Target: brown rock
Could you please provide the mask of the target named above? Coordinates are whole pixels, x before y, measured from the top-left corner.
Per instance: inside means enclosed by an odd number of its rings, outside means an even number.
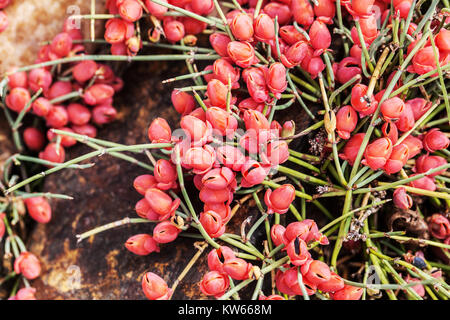
[[[63,24],[65,19],[74,14],[86,14],[90,13],[90,5],[91,1],[79,0],[29,0],[25,1],[13,1],[5,10],[8,17],[9,24],[7,29],[0,34],[0,55],[2,58],[0,61],[0,75],[7,71],[12,67],[16,67],[32,64],[36,59],[41,42],[51,40],[54,36],[62,31]],[[101,0],[96,0],[96,13],[102,13],[105,9],[105,1]],[[89,21],[83,19],[81,26],[87,39],[89,32]],[[102,21],[96,22],[97,36],[101,36],[101,27]]]

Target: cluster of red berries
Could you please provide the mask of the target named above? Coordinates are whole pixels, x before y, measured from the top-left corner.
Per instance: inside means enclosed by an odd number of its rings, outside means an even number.
[[[117,112],[113,105],[113,97],[116,92],[120,91],[123,85],[122,80],[114,74],[113,70],[107,65],[90,60],[86,60],[71,65],[68,69],[59,75],[50,67],[44,67],[25,72],[17,72],[13,69],[8,77],[8,83],[9,91],[5,99],[7,108],[18,113],[32,111],[34,115],[45,119],[48,130],[46,135],[38,128],[33,126],[23,129],[23,140],[28,149],[39,153],[39,158],[55,163],[61,163],[65,161],[65,148],[73,146],[77,143],[76,139],[68,136],[58,136],[50,130],[53,128],[94,137],[98,134],[96,125],[100,126],[116,119]],[[50,44],[43,46],[40,50],[36,63],[40,63],[84,54],[85,49],[83,45],[75,43],[75,40],[82,40],[82,35],[80,30],[73,27],[71,21],[67,20],[64,26],[64,31],[54,37]],[[39,223],[48,223],[51,218],[51,208],[46,198],[42,197],[26,198],[25,203],[31,217]],[[60,98],[73,93],[76,99],[81,97],[82,101],[73,100],[58,102]],[[32,94],[41,91],[43,95],[33,101]],[[59,80],[61,74],[64,79]]]
[[[142,45],[140,38],[136,34],[134,23],[142,17],[143,9],[141,3],[135,0],[108,0],[106,6],[110,14],[120,15],[120,18],[115,18],[108,20],[105,26],[105,30],[104,37],[107,42],[111,44],[111,53],[114,55],[128,55],[133,56],[137,54]]]
[[[133,236],[125,243],[128,249],[137,254],[148,254],[159,250],[158,244],[174,241],[181,230],[174,217],[180,202],[167,194],[167,190],[178,191],[176,164],[195,175],[193,180],[204,206],[199,222],[211,238],[221,237],[232,214],[230,204],[237,189],[259,185],[280,164],[286,161],[289,155],[287,141],[277,138],[291,136],[295,129],[291,121],[282,126],[277,122],[268,120],[272,104],[287,88],[287,70],[298,65],[314,78],[326,68],[321,56],[330,50],[331,36],[327,24],[331,24],[335,13],[334,1],[324,0],[313,6],[306,0],[264,2],[260,14],[254,17],[256,1],[238,1],[240,5],[248,4],[248,9],[228,11],[226,15],[227,24],[234,39],[223,33],[215,32],[209,36],[210,44],[221,57],[205,68],[206,96],[197,108],[194,97],[185,91],[174,89],[171,97],[174,107],[182,116],[180,123],[181,133],[173,133],[165,119],[157,118],[151,124],[147,133],[152,143],[174,143],[170,160],[161,159],[156,162],[154,175],[143,175],[136,178],[134,188],[145,197],[135,205],[138,216],[159,222],[153,230],[153,235],[143,234]],[[399,132],[408,132],[417,120],[431,107],[431,103],[421,98],[404,101],[397,96],[383,102],[380,107],[383,121],[382,132],[385,136],[370,143],[365,150],[363,163],[374,170],[382,169],[389,174],[400,172],[407,160],[417,156],[423,148],[429,153],[448,147],[448,137],[434,128],[419,138],[410,135],[398,144]],[[302,273],[309,296],[318,289],[329,293],[335,299],[360,299],[362,289],[345,285],[343,279],[331,272],[326,264],[311,258],[307,243],[313,240],[327,245],[328,240],[318,232],[316,224],[311,219],[286,226],[276,225],[272,227],[272,239],[276,245],[283,244],[293,266],[286,265],[277,274],[277,289],[289,295],[303,294],[298,282],[298,272]],[[350,105],[341,107],[336,116],[336,130],[341,139],[348,140],[339,156],[353,165],[363,140],[365,133],[351,134],[358,124],[358,114],[363,117],[374,113],[385,90],[367,96],[368,87],[362,83],[353,86]],[[230,248],[223,246],[212,251],[208,257],[210,272],[203,277],[200,287],[204,294],[219,297],[229,288],[229,277],[236,280],[247,279],[258,273],[258,268],[236,256]],[[134,36],[133,22],[141,17],[143,9],[121,10],[122,6],[136,7],[131,1],[110,1],[110,12],[117,12],[122,18],[108,21],[105,39],[113,45],[112,50],[114,54],[130,54],[129,42]],[[351,19],[358,19],[367,48],[379,34],[377,19],[388,16],[387,1],[343,1]],[[146,8],[150,13],[163,21],[165,37],[172,42],[180,41],[187,34],[199,34],[207,25],[189,17],[165,17],[166,7],[147,1]],[[332,65],[337,82],[344,83],[361,73],[361,43],[355,27],[350,31],[354,42],[350,57]],[[295,196],[295,187],[286,184],[275,190],[267,189],[264,199],[268,213],[286,213]],[[143,290],[149,299],[166,299],[172,294],[164,280],[149,272],[142,281]],[[169,3],[201,15],[208,15],[215,7],[211,0],[196,1],[169,1]],[[446,163],[445,158],[425,154],[416,161],[415,172],[419,174]],[[255,53],[255,46],[262,42],[271,47],[271,57],[281,60],[262,67]],[[413,201],[404,189],[397,189],[394,201],[398,206],[411,207]],[[439,33],[438,49],[446,56],[447,29]],[[393,3],[400,15],[412,4],[407,0]],[[411,182],[413,187],[424,188],[423,180],[434,182],[430,176]],[[244,83],[249,96],[236,95],[230,90],[239,88]],[[238,127],[243,121],[246,132],[240,132]],[[223,139],[235,140],[239,143],[222,143]],[[413,23],[408,31],[412,37],[415,27]],[[281,36],[276,44],[276,28]],[[418,58],[412,65],[419,65],[422,60]]]
[[[276,224],[271,227],[271,237],[274,245],[278,246],[283,244],[286,252],[290,259],[290,264],[285,265],[276,272],[276,285],[279,291],[288,295],[302,295],[303,293],[299,281],[298,273],[301,273],[305,290],[308,295],[314,295],[317,290],[326,293],[330,293],[330,297],[335,300],[359,300],[363,292],[362,288],[346,285],[341,277],[330,270],[327,264],[321,261],[313,259],[308,249],[308,244],[312,242],[317,242],[326,246],[329,242],[326,236],[320,233],[316,224],[313,220],[308,219],[301,221],[288,224],[286,228],[281,225]]]
[[[27,112],[31,109],[34,114],[45,119],[48,130],[46,135],[49,142],[45,148],[46,139],[43,133],[35,127],[26,128],[23,133],[23,138],[26,145],[32,151],[43,151],[38,154],[40,158],[57,163],[65,162],[65,147],[73,146],[77,141],[73,138],[62,135],[60,143],[55,143],[57,136],[49,129],[53,128],[95,137],[97,133],[96,125],[102,125],[115,119],[117,112],[113,105],[113,95],[123,87],[122,79],[114,75],[113,71],[109,66],[90,60],[86,60],[71,65],[62,75],[64,79],[59,79],[59,77],[51,67],[45,67],[32,70],[28,72],[16,72],[12,71],[8,78],[9,93],[6,97],[6,104],[8,108],[18,113]],[[36,63],[40,63],[83,54],[85,50],[84,46],[73,41],[82,39],[82,35],[79,29],[73,28],[71,21],[67,19],[63,32],[55,36],[51,43],[41,48]],[[81,102],[75,102],[73,98],[63,104],[58,99],[72,93],[77,93],[76,98],[82,98]],[[39,97],[30,104],[32,100],[31,95],[42,89],[43,96]]]
[[[8,18],[6,14],[3,10],[5,8],[11,3],[11,0],[0,0],[0,33],[4,31],[8,26],[9,24]]]
[[[180,41],[187,35],[195,35],[200,33],[207,28],[207,23],[188,17],[178,17],[164,16],[169,8],[155,3],[150,0],[141,1],[133,0],[108,0],[106,5],[109,13],[121,16],[108,20],[105,27],[104,39],[111,44],[111,53],[114,55],[126,55],[133,56],[137,54],[142,47],[142,41],[135,27],[134,23],[143,17],[144,11],[152,15],[153,21],[156,22],[155,28],[149,31],[149,39],[153,41],[158,41],[162,33],[169,42],[174,43]],[[206,15],[212,12],[214,8],[212,0],[195,0],[191,1],[179,0],[169,1],[163,0],[163,2],[171,4],[190,11],[200,15]],[[192,39],[190,43],[194,43],[197,41]],[[160,24],[162,20],[162,28]]]
[[[358,300],[362,294],[362,289],[344,284],[343,279],[336,274],[330,271],[329,267],[322,261],[312,259],[311,255],[308,250],[308,242],[317,241],[322,244],[328,244],[327,238],[319,232],[316,223],[312,220],[308,219],[300,222],[293,222],[286,227],[276,224],[271,228],[271,238],[276,246],[282,245],[290,258],[290,264],[283,265],[276,273],[276,287],[282,293],[289,295],[303,295],[298,279],[298,272],[302,273],[302,282],[308,295],[313,295],[318,289],[323,292],[330,293],[334,300]],[[213,249],[208,256],[208,266],[211,271],[204,275],[199,287],[203,293],[218,298],[228,290],[230,282],[229,277],[236,280],[244,280],[253,277],[257,278],[261,275],[259,268],[235,256],[233,250],[226,246],[222,246],[218,249]],[[266,297],[262,295],[260,300],[280,300],[285,299],[277,294]]]
[[[399,172],[409,159],[415,158],[424,148],[427,154],[419,157],[413,170],[416,174],[423,173],[447,163],[446,159],[439,156],[428,154],[439,150],[446,149],[449,145],[449,139],[444,133],[435,128],[420,136],[416,137],[410,134],[398,142],[399,134],[410,131],[418,120],[432,107],[432,103],[422,98],[416,98],[405,101],[398,95],[385,100],[378,106],[384,94],[386,89],[382,89],[375,95],[368,91],[368,85],[358,84],[352,88],[351,97],[351,105],[341,107],[336,115],[336,131],[341,139],[348,140],[339,156],[353,165],[358,153],[365,134],[361,133],[350,136],[358,123],[358,118],[372,115],[379,107],[383,121],[381,127],[382,137],[375,140],[366,147],[362,163],[374,170],[382,169],[388,174],[393,174]],[[362,1],[345,2],[347,10],[354,18],[359,20],[365,44],[369,49],[371,44],[379,34],[376,21],[380,17],[383,22],[388,15],[387,1],[378,1],[368,0]],[[354,45],[350,52],[351,57],[344,58],[340,63],[334,65],[333,69],[338,81],[345,83],[356,75],[361,74],[361,47],[357,31],[354,27],[351,31]],[[424,47],[416,52],[408,71],[415,73],[424,74],[437,68],[434,52],[429,39]],[[439,59],[440,66],[450,63],[450,32],[442,27],[435,38]],[[441,171],[416,180],[410,183],[412,187],[434,191],[436,186],[432,177],[445,172]],[[407,196],[404,189],[398,189],[394,195],[394,201],[401,209],[410,208],[413,202]],[[412,0],[393,1],[395,12],[403,18],[408,14]],[[407,55],[411,51],[423,35],[418,33],[414,41],[408,46]],[[418,26],[411,22],[407,32],[411,37]],[[398,89],[403,84],[401,80],[395,84],[394,89]],[[394,75],[394,71],[387,80],[386,88],[390,83]]]
[[[271,129],[267,120],[258,110],[246,110],[244,114],[244,122],[248,132],[241,137],[240,148],[225,143],[221,144],[211,143],[229,135],[234,135],[237,128],[237,121],[228,111],[217,107],[209,107],[205,112],[200,108],[196,109],[190,114],[183,116],[180,122],[181,126],[180,137],[173,135],[168,123],[162,118],[155,119],[151,124],[148,131],[149,139],[154,143],[176,143],[172,151],[171,160],[160,159],[155,164],[154,175],[141,175],[134,180],[134,188],[145,197],[136,204],[135,209],[139,216],[152,220],[162,221],[154,228],[153,236],[142,234],[131,237],[126,244],[128,249],[138,254],[147,254],[159,250],[155,243],[166,243],[177,239],[179,229],[171,222],[180,203],[180,199],[173,200],[165,191],[179,189],[177,182],[176,154],[180,155],[180,165],[194,174],[194,184],[200,192],[199,197],[204,204],[204,209],[200,216],[200,222],[211,238],[221,237],[225,230],[225,225],[231,218],[231,204],[234,192],[238,186],[235,174],[240,173],[240,187],[249,187],[260,184],[277,165],[287,160],[288,154],[287,142],[280,140],[269,140],[278,138],[279,131]],[[285,213],[295,196],[295,188],[291,185],[284,185],[274,191],[267,190],[265,198],[269,213]],[[179,105],[179,96],[187,94],[178,90],[172,97],[175,105]],[[260,152],[261,162],[257,161],[257,152]],[[229,125],[232,118],[235,125]],[[250,156],[244,156],[247,151]]]
[[[383,125],[381,130],[384,136],[375,140],[366,147],[362,163],[374,170],[380,169],[384,170],[387,174],[391,174],[399,172],[409,159],[415,158],[423,149],[428,153],[419,156],[416,160],[413,170],[415,173],[411,177],[428,171],[446,164],[447,160],[441,156],[429,154],[449,147],[449,138],[442,132],[436,128],[430,130],[424,134],[417,137],[410,134],[400,143],[396,144],[398,137],[398,131],[405,132],[412,128],[414,121],[418,119],[432,105],[421,98],[415,98],[404,103],[398,98],[393,98],[385,101],[381,107],[382,112],[387,108],[391,109],[396,107],[398,102],[401,106],[400,119],[395,121],[387,120]],[[343,148],[340,157],[353,164],[356,158],[365,135],[364,133],[358,133],[351,137]],[[413,181],[408,184],[412,187],[432,191],[436,191],[436,185],[434,181],[434,176],[446,173],[446,168]],[[410,209],[413,203],[411,198],[406,192],[405,188],[399,188],[394,193],[394,204],[401,209]],[[417,116],[411,116],[412,125],[406,128],[402,127],[401,117],[405,112],[413,114],[417,111]],[[352,107],[348,106],[340,109],[338,113],[337,119],[344,119],[345,115],[341,118],[339,114],[344,108],[351,109]],[[356,124],[356,112],[355,114],[355,126]],[[351,110],[349,114],[356,111]]]
[[[277,150],[271,148],[270,144],[280,140],[266,140],[270,127],[266,118],[258,110],[245,110],[244,115],[244,123],[248,132],[254,131],[259,140],[253,142],[254,147],[249,149],[250,143],[241,143],[247,133],[242,136],[238,147],[224,144],[214,147],[215,138],[234,134],[237,126],[227,127],[229,115],[224,109],[210,106],[205,112],[201,108],[190,111],[197,116],[189,115],[182,116],[180,137],[173,134],[167,122],[159,117],[151,123],[148,133],[152,143],[173,143],[171,162],[163,159],[158,160],[155,165],[154,175],[141,175],[134,180],[134,188],[145,197],[136,204],[136,211],[140,217],[160,221],[153,230],[153,236],[146,234],[136,235],[127,240],[125,246],[131,251],[140,255],[145,255],[155,251],[159,252],[158,244],[175,240],[181,230],[173,218],[180,203],[178,198],[174,200],[164,191],[171,189],[175,190],[179,189],[175,164],[179,162],[181,166],[195,174],[193,181],[200,192],[200,198],[204,203],[204,210],[200,215],[200,223],[212,239],[224,234],[226,222],[231,218],[230,204],[233,198],[233,192],[238,187],[251,187],[262,182],[270,170],[263,167],[273,168],[286,159],[287,145],[277,144]],[[314,294],[317,287],[324,292],[333,292],[333,299],[359,299],[363,291],[350,286],[346,286],[340,277],[330,272],[327,265],[311,258],[307,245],[309,241],[317,241],[321,244],[328,244],[328,239],[318,231],[316,223],[310,219],[289,224],[286,229],[280,225],[274,225],[271,231],[272,240],[276,246],[283,244],[293,266],[288,274],[295,271],[295,277],[292,281],[297,281],[297,270],[301,265],[309,289],[308,294]],[[205,294],[220,297],[229,287],[229,277],[236,280],[248,279],[259,274],[259,268],[236,256],[232,249],[222,245],[219,249],[213,249],[208,256],[208,264],[211,271],[204,276],[200,284],[201,291]],[[285,214],[295,197],[295,188],[288,183],[274,190],[267,189],[264,198],[268,213]],[[142,284],[145,295],[150,299],[167,299],[172,294],[164,280],[150,272],[143,277]],[[300,293],[289,288],[296,283],[285,284],[284,272],[279,272],[277,278],[277,286],[280,291],[291,295]],[[183,92],[177,91],[172,95],[175,107],[180,105],[179,95],[188,96]],[[261,163],[252,158],[260,153],[262,159],[272,159],[267,163]],[[242,175],[237,179],[236,172]],[[204,115],[203,121],[198,115]],[[244,156],[247,151],[251,156]],[[181,155],[181,159],[177,158],[176,154]],[[217,122],[223,126],[218,128]],[[267,145],[260,144],[263,140]]]

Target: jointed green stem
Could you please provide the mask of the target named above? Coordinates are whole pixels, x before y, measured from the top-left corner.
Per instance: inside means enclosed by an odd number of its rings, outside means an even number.
[[[76,164],[82,161],[111,152],[128,151],[133,150],[156,149],[164,148],[168,147],[172,147],[172,144],[165,143],[155,144],[145,144],[129,146],[124,146],[108,148],[91,152],[68,161],[61,164],[45,171],[39,174],[33,176],[20,182],[7,190],[6,190],[5,194],[8,194],[34,181],[50,174],[66,168],[71,165]]]

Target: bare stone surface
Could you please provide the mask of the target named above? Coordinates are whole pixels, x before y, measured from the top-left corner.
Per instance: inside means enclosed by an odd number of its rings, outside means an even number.
[[[0,74],[2,74],[14,66],[18,67],[31,64],[35,62],[41,42],[51,40],[57,34],[61,32],[65,18],[73,14],[85,14],[90,13],[90,5],[91,1],[81,0],[14,0],[5,10],[8,17],[9,24],[7,29],[0,34]],[[102,13],[105,9],[105,0],[96,0],[96,13]],[[81,24],[82,29],[86,37],[89,33],[89,21],[83,20]],[[100,35],[102,21],[96,22],[97,36]]]

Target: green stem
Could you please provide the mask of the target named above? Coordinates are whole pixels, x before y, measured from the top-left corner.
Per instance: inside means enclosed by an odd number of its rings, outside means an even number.
[[[6,190],[5,194],[8,194],[32,182],[50,174],[66,168],[69,166],[94,157],[111,152],[122,151],[152,149],[157,149],[171,147],[174,145],[167,143],[157,143],[155,144],[143,144],[130,146],[126,146],[107,148],[100,150],[94,151],[84,155],[78,157],[42,172],[20,182],[7,190]]]

